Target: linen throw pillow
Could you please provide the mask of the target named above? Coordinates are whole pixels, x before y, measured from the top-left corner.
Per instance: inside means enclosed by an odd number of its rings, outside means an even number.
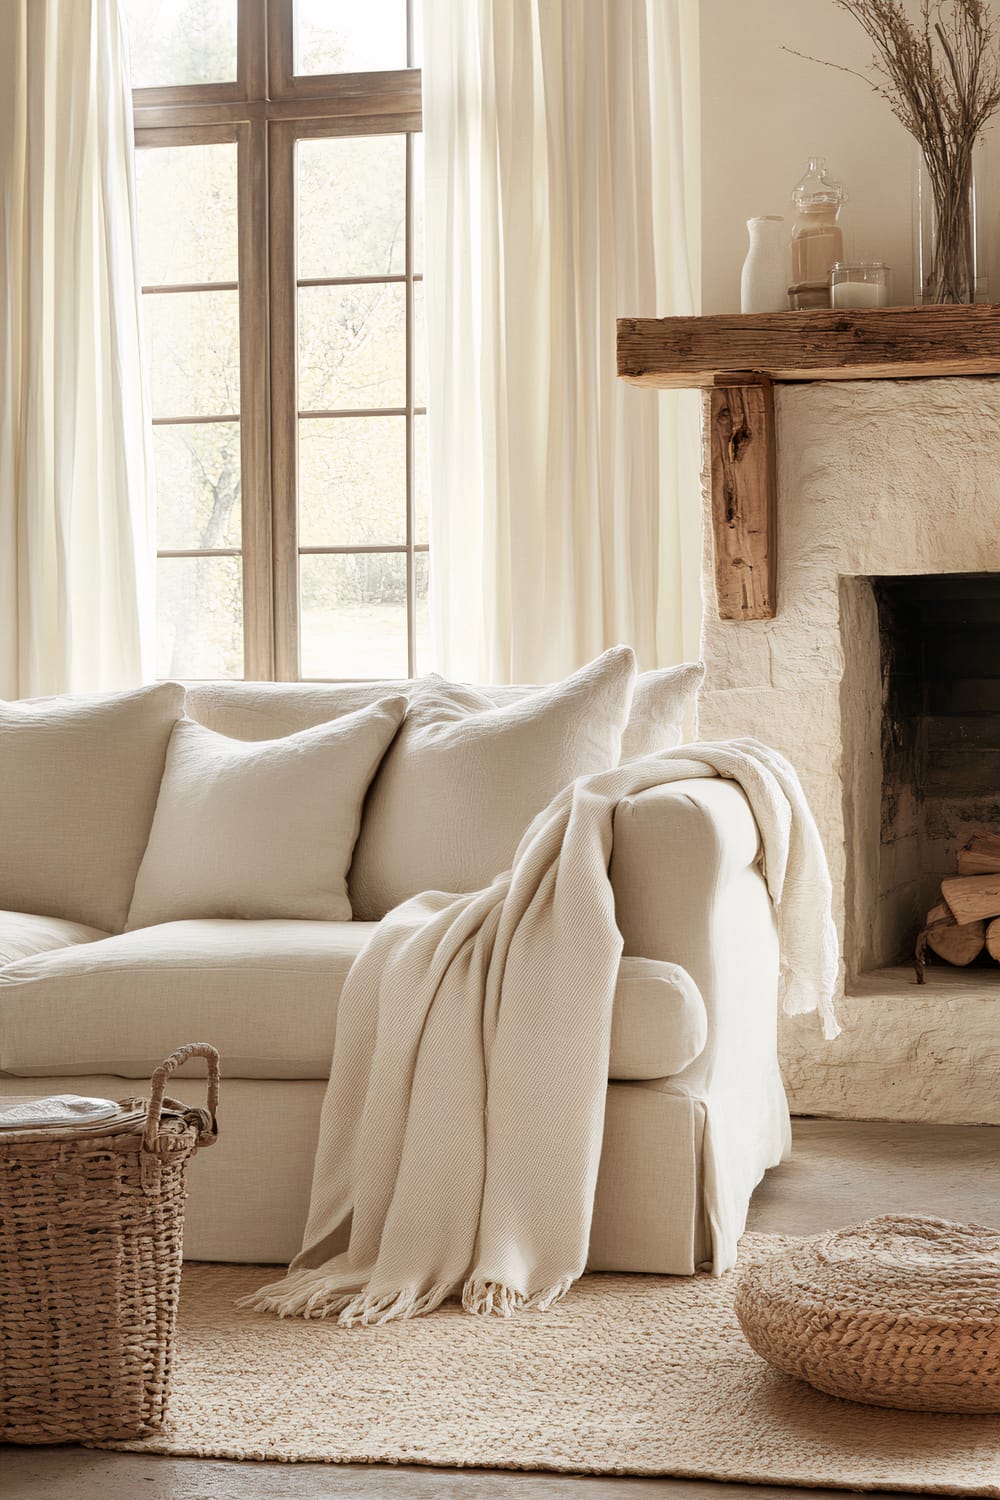
[[[111,932],[121,932],[151,825],[171,729],[182,712],[183,688],[177,683],[162,684],[109,695],[0,702],[0,908],[42,916],[56,917]]]
[[[705,676],[705,666],[702,661],[642,673],[637,677],[630,716],[623,737],[621,759],[623,763],[678,746],[683,742],[686,723],[693,722],[698,691]]]
[[[429,889],[462,892],[483,888],[511,865],[518,842],[535,816],[573,779],[617,765],[635,679],[635,656],[629,647],[615,647],[562,682],[532,693],[513,704],[497,707],[476,690],[438,680],[414,693],[402,726],[370,790],[348,885],[356,919],[375,920],[409,897]]]
[[[127,930],[189,918],[298,919],[349,921],[352,915],[345,880],[357,836],[365,792],[403,717],[407,701],[400,696],[280,739],[248,742],[230,739],[189,719],[180,720],[172,733],[153,824],[128,916]]]

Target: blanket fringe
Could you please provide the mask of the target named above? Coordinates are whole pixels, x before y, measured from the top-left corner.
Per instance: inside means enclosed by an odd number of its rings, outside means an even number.
[[[410,1319],[434,1310],[457,1289],[454,1283],[437,1284],[422,1292],[411,1286],[376,1296],[366,1291],[346,1290],[333,1279],[311,1270],[293,1272],[283,1279],[238,1300],[237,1305],[261,1312],[272,1312],[281,1318],[298,1316],[307,1319],[323,1319],[333,1316],[342,1327],[379,1326],[391,1321]]]
[[[547,1288],[527,1293],[522,1293],[500,1282],[484,1280],[470,1279],[465,1284],[462,1295],[462,1303],[465,1310],[474,1315],[510,1318],[514,1314],[529,1310],[543,1311],[567,1294],[576,1278],[568,1277]]]

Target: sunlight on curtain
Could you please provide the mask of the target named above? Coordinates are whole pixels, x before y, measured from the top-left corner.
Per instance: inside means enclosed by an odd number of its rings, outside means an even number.
[[[700,613],[698,398],[639,390],[616,380],[616,317],[696,312],[699,251],[697,0],[424,0],[424,92],[431,495],[432,612],[436,666],[450,676],[477,681],[544,681],[560,677],[617,641],[633,644],[644,669],[696,656]]]
[[[148,403],[141,366],[131,98],[126,49],[115,0],[5,0],[0,18],[0,697],[109,690],[135,685],[151,675],[153,560],[151,537],[152,500]]]

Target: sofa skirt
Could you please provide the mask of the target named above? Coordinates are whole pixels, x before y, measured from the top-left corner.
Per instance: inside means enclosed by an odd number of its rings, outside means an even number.
[[[299,1250],[306,1217],[325,1084],[324,1080],[223,1080],[217,1146],[197,1156],[189,1171],[184,1246],[185,1259],[285,1265]],[[602,1156],[595,1199],[588,1265],[593,1270],[689,1274],[711,1257],[703,1205],[705,1106],[702,1100],[670,1092],[671,1080],[609,1084]],[[117,1098],[142,1091],[147,1082],[106,1075],[28,1079],[0,1073],[0,1094],[72,1093]],[[204,1080],[183,1077],[171,1079],[170,1094],[191,1105],[204,1102]]]

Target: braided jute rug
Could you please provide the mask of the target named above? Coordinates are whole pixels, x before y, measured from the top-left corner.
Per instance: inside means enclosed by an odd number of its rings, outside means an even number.
[[[269,1279],[266,1268],[194,1265],[185,1269],[177,1357],[167,1424],[158,1435],[135,1443],[101,1445],[152,1453],[258,1460],[397,1463],[699,1478],[755,1483],[1000,1497],[1000,1417],[932,1415],[865,1407],[827,1396],[770,1369],[745,1343],[732,1310],[737,1272],[724,1277],[587,1276],[553,1309],[508,1320],[472,1318],[450,1303],[425,1318],[373,1328],[343,1329],[324,1321],[284,1320],[234,1307],[235,1300]],[[740,1250],[744,1261],[775,1254],[790,1241],[775,1235],[747,1235]]]

